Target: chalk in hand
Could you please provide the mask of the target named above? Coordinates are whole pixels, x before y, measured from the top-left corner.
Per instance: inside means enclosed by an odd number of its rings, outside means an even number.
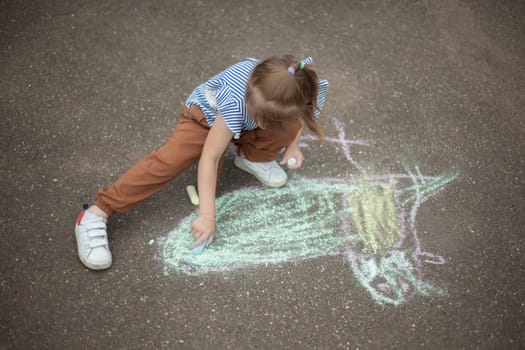
[[[197,247],[193,249],[192,250],[192,255],[195,256],[196,256],[202,253],[204,250],[206,246],[207,241],[205,240],[202,244]]]
[[[193,205],[199,205],[199,198],[196,189],[193,185],[188,185],[186,188],[186,190],[189,196],[190,200]]]
[[[294,157],[290,157],[287,162],[287,165],[289,168],[294,166],[297,162],[296,158]]]

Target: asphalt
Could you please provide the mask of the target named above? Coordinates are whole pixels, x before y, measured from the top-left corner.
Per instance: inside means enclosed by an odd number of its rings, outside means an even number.
[[[525,21],[525,3],[518,1],[263,1],[45,1],[0,1],[1,234],[0,245],[0,349],[521,349],[525,347],[525,173]],[[381,285],[367,289],[352,262],[350,251],[294,258],[280,263],[249,264],[191,275],[174,268],[167,274],[161,242],[194,210],[185,193],[185,185],[197,183],[193,167],[136,210],[112,217],[109,228],[114,267],[104,272],[87,271],[77,258],[73,227],[83,203],[91,201],[97,189],[112,182],[133,163],[163,143],[176,124],[181,102],[202,81],[245,56],[261,58],[282,53],[313,57],[320,75],[331,83],[321,123],[328,140],[321,146],[307,137],[304,142],[305,166],[291,175],[292,180],[343,181],[362,184],[363,179],[408,179],[454,175],[417,205],[409,231],[419,235],[404,248],[416,252],[422,246],[434,262],[408,266],[429,289],[394,274],[401,293],[400,303],[376,298]],[[257,188],[257,180],[235,168],[229,152],[218,191],[221,196]],[[335,229],[333,235],[353,233],[351,226]],[[403,250],[394,248],[388,253],[376,253],[377,259]]]

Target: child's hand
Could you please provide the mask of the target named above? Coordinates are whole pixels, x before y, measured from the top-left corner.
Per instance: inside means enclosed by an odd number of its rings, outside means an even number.
[[[289,146],[286,150],[286,151],[280,163],[282,165],[288,164],[288,168],[291,169],[297,169],[301,167],[304,160],[304,158],[303,154],[299,148],[300,147]],[[288,161],[291,157],[295,158],[296,162],[293,164],[287,163],[289,162]]]
[[[191,248],[196,248],[206,241],[207,248],[212,242],[214,238],[215,226],[215,219],[199,215],[197,219],[193,221],[191,225],[191,229],[195,242]]]

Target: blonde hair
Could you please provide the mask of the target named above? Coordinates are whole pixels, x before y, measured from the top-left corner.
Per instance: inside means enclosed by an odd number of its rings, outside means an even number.
[[[291,55],[270,57],[256,65],[248,80],[245,99],[249,115],[256,121],[259,126],[276,132],[284,130],[298,118],[302,119],[310,130],[317,135],[321,141],[323,137],[323,131],[317,123],[314,114],[317,109],[318,79],[317,74],[311,65],[305,65],[298,59]]]

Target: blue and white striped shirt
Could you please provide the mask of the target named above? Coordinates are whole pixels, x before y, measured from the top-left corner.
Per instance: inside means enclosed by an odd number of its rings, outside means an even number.
[[[212,126],[216,118],[217,114],[221,115],[227,126],[233,133],[235,138],[239,138],[242,131],[247,130],[253,130],[257,128],[257,124],[249,117],[244,100],[248,78],[252,71],[259,62],[258,60],[251,58],[246,58],[228,68],[197,87],[187,99],[185,103],[188,107],[196,105],[202,110],[210,127]],[[327,80],[318,80],[318,88],[317,107],[321,110],[324,105],[328,84]],[[305,64],[310,64],[314,61],[309,57],[304,59]],[[316,116],[320,113],[316,111]]]

